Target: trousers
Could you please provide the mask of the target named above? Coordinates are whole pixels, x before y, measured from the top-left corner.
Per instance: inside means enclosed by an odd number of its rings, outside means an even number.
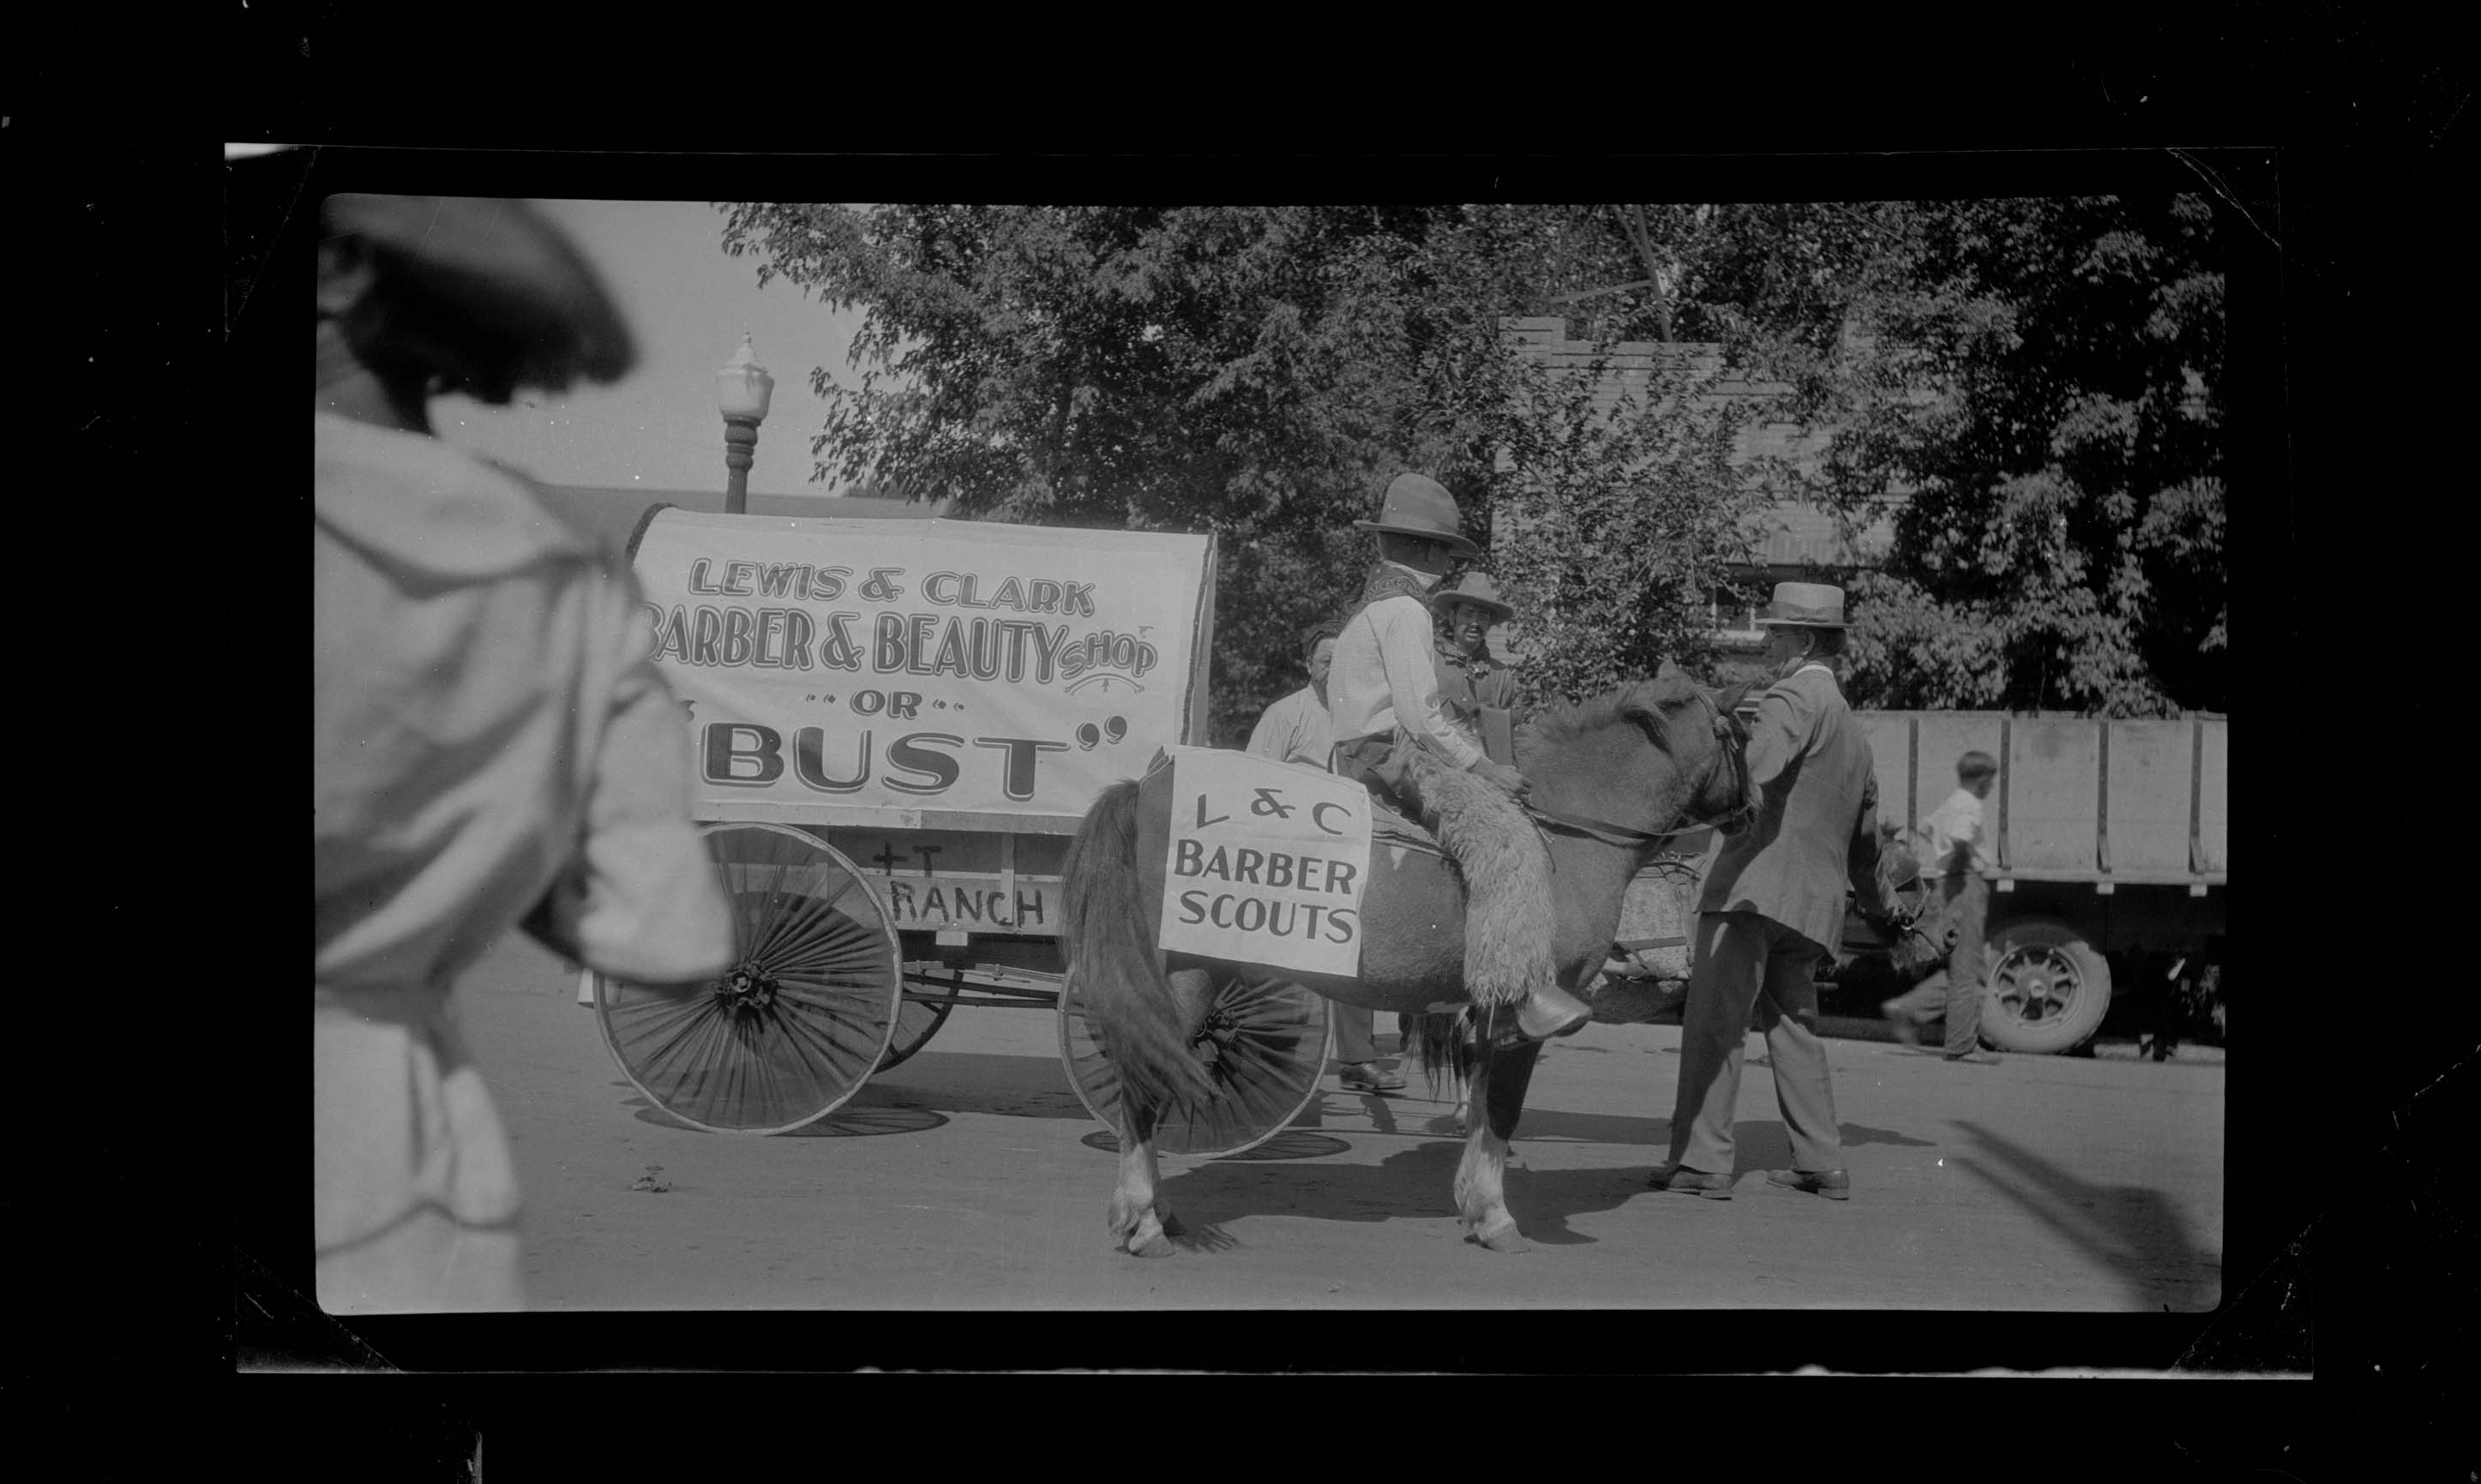
[[[1375,1012],[1367,1008],[1330,1002],[1329,1014],[1335,1028],[1335,1059],[1345,1063],[1366,1063],[1376,1056],[1373,1041]]]
[[[318,1253],[314,1282],[321,1309],[332,1316],[415,1313],[513,1312],[523,1309],[520,1236],[512,1225],[475,1227],[437,1208],[425,1208],[408,1215],[382,1232],[340,1249]]]
[[[1956,932],[1955,944],[1943,967],[1890,1003],[1892,1012],[1908,1015],[1918,1024],[1945,1017],[1944,1052],[1948,1055],[1964,1055],[1976,1050],[1984,983],[1983,963],[1990,883],[1977,873],[1967,872],[1941,877],[1943,927]]]
[[[318,989],[314,994],[313,1142],[316,1286],[320,1305],[329,1315],[522,1309],[518,1190],[504,1127],[449,1011],[446,986],[352,992]]]
[[[1746,911],[1699,914],[1689,986],[1684,1017],[1680,1078],[1671,1123],[1671,1162],[1707,1174],[1731,1174],[1735,1167],[1735,1129],[1746,1038],[1754,1015],[1772,1065],[1777,1104],[1791,1142],[1793,1168],[1812,1173],[1843,1169],[1829,1063],[1816,1030],[1815,968],[1827,949],[1779,922]]]

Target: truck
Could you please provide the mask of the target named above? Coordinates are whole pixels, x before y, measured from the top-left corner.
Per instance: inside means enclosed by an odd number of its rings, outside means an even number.
[[[2004,1052],[2070,1054],[2090,1047],[2114,999],[2139,989],[2171,1013],[2157,1018],[2155,1055],[2161,1056],[2187,1016],[2220,1017],[2228,902],[2229,719],[2200,713],[2160,719],[2102,719],[2049,713],[1855,711],[1873,749],[1880,821],[1908,827],[1924,819],[1955,789],[1957,758],[1977,749],[1998,760],[1998,775],[1984,808],[1993,888],[1984,959],[1983,1041]],[[1619,959],[1639,976],[1673,981],[1685,976],[1685,925],[1715,842],[1691,840],[1640,873],[1622,920]],[[1874,1006],[1837,1002],[1890,993],[1887,940],[1855,912],[1836,948],[1828,1003],[1874,1014]]]

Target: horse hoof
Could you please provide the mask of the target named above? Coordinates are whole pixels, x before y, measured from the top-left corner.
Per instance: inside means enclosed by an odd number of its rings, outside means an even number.
[[[1162,1259],[1173,1256],[1178,1249],[1166,1234],[1159,1234],[1138,1246],[1130,1248],[1131,1255],[1146,1259]]]
[[[1466,1239],[1492,1251],[1504,1254],[1526,1253],[1532,1250],[1532,1245],[1521,1237],[1517,1224],[1511,1218],[1485,1230],[1469,1229]]]

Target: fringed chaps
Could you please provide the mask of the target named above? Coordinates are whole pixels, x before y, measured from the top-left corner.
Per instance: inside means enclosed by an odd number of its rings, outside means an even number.
[[[1555,916],[1550,860],[1539,831],[1515,799],[1499,787],[1414,747],[1404,749],[1421,820],[1459,867],[1466,891],[1464,977],[1470,999],[1478,1007],[1521,1004],[1531,993],[1555,987],[1557,973],[1553,954]]]

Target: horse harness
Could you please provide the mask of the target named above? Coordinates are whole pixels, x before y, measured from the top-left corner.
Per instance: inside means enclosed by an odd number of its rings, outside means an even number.
[[[1711,729],[1735,773],[1735,796],[1741,801],[1736,809],[1716,820],[1682,823],[1667,831],[1652,832],[1576,816],[1528,803],[1525,806],[1540,822],[1616,845],[1656,844],[1756,815],[1757,805],[1751,794],[1743,739],[1737,734],[1727,713],[1701,690],[1697,697],[1711,715]],[[1683,936],[1617,941],[1613,947],[1629,954],[1654,949],[1679,947],[1688,941]]]

